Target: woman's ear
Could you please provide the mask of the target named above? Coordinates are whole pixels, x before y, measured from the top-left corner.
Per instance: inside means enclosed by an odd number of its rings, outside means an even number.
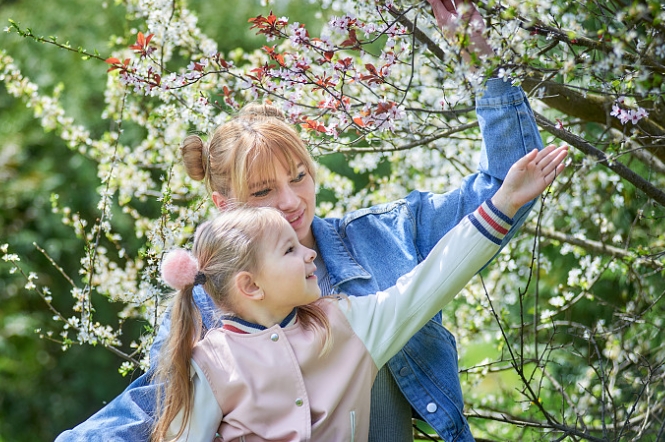
[[[213,202],[218,209],[222,210],[226,207],[228,200],[225,196],[216,191],[215,190],[212,194],[212,198]]]
[[[259,301],[264,299],[265,295],[263,291],[255,282],[253,275],[249,272],[245,271],[240,271],[235,277],[235,284],[236,288],[241,295],[249,299]]]

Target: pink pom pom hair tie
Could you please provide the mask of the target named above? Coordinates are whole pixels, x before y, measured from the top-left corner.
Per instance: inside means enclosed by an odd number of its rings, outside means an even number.
[[[171,287],[177,290],[181,290],[190,285],[199,284],[204,284],[206,279],[204,274],[198,271],[198,266],[197,262],[190,252],[183,249],[175,249],[167,254],[163,260],[161,266],[162,279]]]

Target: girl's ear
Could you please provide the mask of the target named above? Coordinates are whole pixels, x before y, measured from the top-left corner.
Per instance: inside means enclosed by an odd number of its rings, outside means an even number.
[[[215,190],[212,194],[212,198],[213,202],[218,209],[222,210],[226,207],[228,200],[225,196],[216,191]]]
[[[255,283],[253,275],[249,272],[245,271],[240,271],[235,277],[235,284],[236,288],[241,295],[249,299],[258,301],[263,300],[265,295],[262,289]]]

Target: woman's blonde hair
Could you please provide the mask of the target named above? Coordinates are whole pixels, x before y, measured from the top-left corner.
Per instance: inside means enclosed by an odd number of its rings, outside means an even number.
[[[315,167],[314,162],[302,139],[293,126],[286,122],[284,115],[279,109],[271,105],[253,103],[244,107],[237,116],[217,128],[206,143],[197,135],[191,135],[185,138],[181,146],[181,153],[187,174],[193,179],[205,182],[209,192],[217,192],[227,198],[234,197],[239,201],[246,201],[249,195],[249,176],[258,181],[272,182],[275,178],[275,161],[283,161],[293,176],[297,175],[297,167],[302,164],[310,175],[315,179]]]
[[[245,205],[237,205],[219,213],[211,220],[201,225],[196,231],[192,253],[198,264],[198,271],[206,276],[203,288],[224,312],[234,313],[232,291],[234,276],[242,271],[257,272],[262,264],[262,246],[267,243],[266,238],[288,223],[278,210],[267,207],[252,207]],[[193,282],[177,292],[172,304],[170,321],[171,325],[170,333],[160,353],[154,381],[159,387],[157,401],[158,419],[152,435],[152,441],[162,441],[166,437],[169,426],[178,413],[183,410],[183,424],[174,438],[180,437],[191,414],[193,389],[190,380],[190,366],[194,346],[202,334],[201,317],[193,298]],[[315,330],[320,336],[321,352],[325,353],[332,344],[330,325],[326,315],[320,306],[316,303],[298,307],[297,316],[303,327]]]

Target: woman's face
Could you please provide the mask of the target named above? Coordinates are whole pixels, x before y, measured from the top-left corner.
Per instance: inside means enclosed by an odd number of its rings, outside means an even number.
[[[249,196],[246,202],[253,206],[268,206],[279,210],[294,230],[301,244],[310,248],[314,248],[314,240],[311,228],[315,210],[315,186],[313,178],[303,163],[297,164],[295,174],[292,174],[285,160],[275,160],[275,179],[270,181],[262,180],[258,178],[255,181],[251,175],[248,183]],[[226,200],[215,191],[213,198],[217,207],[222,208]]]

